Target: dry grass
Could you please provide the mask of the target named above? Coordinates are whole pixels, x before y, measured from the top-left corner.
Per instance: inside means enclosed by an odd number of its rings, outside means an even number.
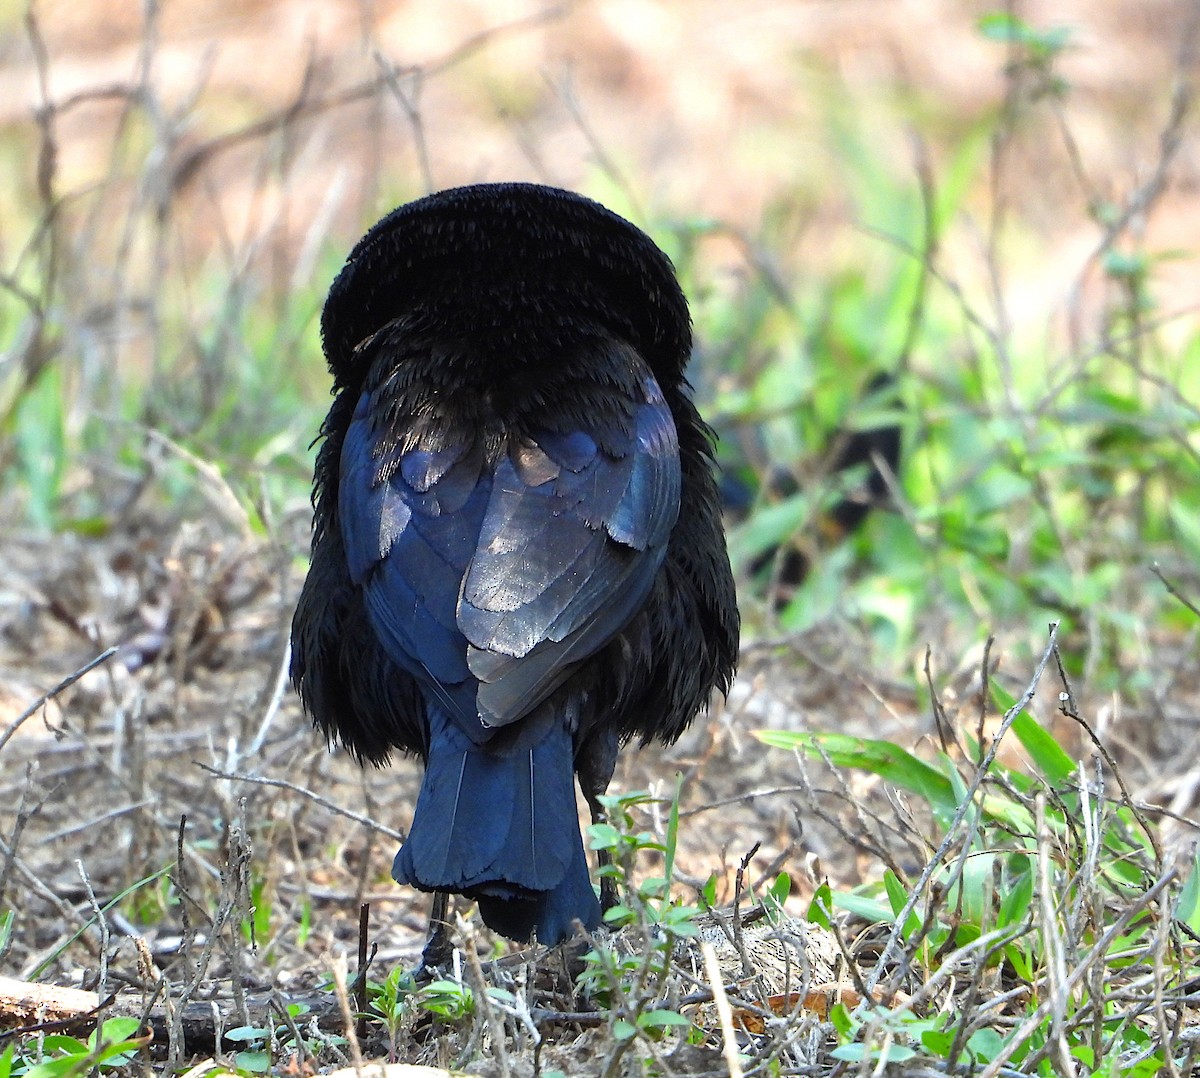
[[[420,777],[413,763],[365,773],[319,746],[290,695],[278,695],[286,618],[296,581],[269,546],[185,525],[163,550],[144,537],[137,560],[117,540],[91,550],[70,579],[71,619],[64,616],[58,560],[71,545],[60,539],[3,582],[34,595],[21,622],[30,680],[49,680],[111,639],[136,641],[6,732],[3,800],[16,808],[3,822],[0,903],[19,912],[5,962],[15,975],[117,991],[122,1010],[161,1012],[173,1066],[211,1043],[212,1027],[267,1026],[270,1001],[305,1003],[326,1029],[295,1038],[326,1063],[349,1051],[328,1040],[342,1028],[333,997],[317,988],[359,950],[359,907],[371,904],[372,978],[415,963],[423,941],[424,901],[390,883],[387,870]],[[985,827],[970,797],[942,833],[921,803],[870,776],[803,761],[759,744],[750,733],[761,726],[830,729],[905,742],[930,721],[912,691],[856,670],[848,641],[811,636],[747,654],[741,686],[729,702],[673,749],[626,754],[615,786],[656,789],[669,800],[666,776],[685,774],[675,878],[680,894],[695,894],[713,874],[727,932],[738,864],[759,843],[741,889],[760,896],[782,868],[793,874],[796,914],[828,877],[838,888],[877,880],[887,867],[902,881],[926,929],[901,937],[860,917],[840,916],[833,944],[815,927],[786,922],[726,951],[726,983],[734,1001],[746,1067],[758,1074],[773,1059],[788,1073],[825,1073],[830,1066],[829,1006],[877,999],[882,1008],[861,1011],[868,1041],[905,1044],[904,1021],[958,1015],[963,1043],[974,1032],[1097,1022],[1116,1014],[1185,1050],[1192,1002],[1178,962],[1193,944],[1168,917],[1188,867],[1149,846],[1109,841],[1124,797],[1108,762],[1096,759],[1073,830],[1045,826],[1046,802],[1065,795],[1048,785],[1017,794],[989,760],[976,767],[962,738],[993,721],[976,677],[938,677],[936,713],[965,775],[1037,814],[1035,902],[1019,932],[997,930],[972,942],[931,948],[927,936],[941,920],[954,921],[953,885],[983,848],[1021,845]],[[535,1046],[542,1066],[569,1074],[614,1073],[611,1026],[562,978],[560,956],[515,956],[489,966],[488,982],[525,1002],[455,1022],[437,1020],[413,1002],[392,1025],[371,1024],[363,1053],[439,1063],[479,1063],[505,1039],[514,1073],[525,1073]],[[640,1043],[666,1073],[721,1073],[721,1022],[703,1006],[711,985],[696,950],[682,949],[653,1000],[683,1010],[709,1033],[701,1043]],[[1014,936],[1045,956],[1047,981],[1024,982],[996,954]],[[1106,869],[1116,849],[1143,882],[1114,888]],[[463,922],[467,952],[492,957],[492,944]],[[786,949],[788,974],[771,981],[770,947]],[[668,806],[661,804],[642,824],[664,836]],[[1195,781],[1159,764],[1154,781]],[[1154,785],[1126,755],[1137,790]],[[1135,798],[1140,815],[1161,819],[1161,811]],[[1015,763],[1010,736],[993,744]],[[1039,685],[1045,714],[1056,692]]]

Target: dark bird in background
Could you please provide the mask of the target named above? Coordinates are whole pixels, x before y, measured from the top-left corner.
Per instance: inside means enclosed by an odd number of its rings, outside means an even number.
[[[813,526],[758,555],[746,568],[751,576],[761,579],[769,568],[777,605],[783,607],[807,578],[813,566],[813,555],[836,546],[862,527],[870,512],[893,507],[891,485],[896,483],[901,469],[902,431],[899,421],[886,421],[864,429],[836,430],[823,450],[815,473],[830,480],[851,476],[857,479],[834,504],[814,516]],[[765,475],[755,476],[750,466],[728,461],[720,479],[720,493],[727,517],[736,523],[748,517],[759,502],[776,503],[798,494],[804,487],[794,471],[777,465],[766,470]],[[857,401],[876,413],[902,413],[899,382],[892,372],[880,371],[867,382]],[[720,429],[722,444],[736,446],[745,439],[730,425]],[[761,458],[764,447],[753,455]]]
[[[673,741],[735,672],[738,618],[711,456],[711,435],[690,399],[683,372],[692,346],[688,308],[669,260],[643,232],[591,200],[560,190],[521,183],[451,189],[403,206],[376,224],[356,246],[332,287],[322,316],[322,338],[336,393],[316,462],[311,566],[293,623],[291,676],[315,724],[362,760],[382,765],[395,750],[419,754],[426,768],[407,840],[393,862],[395,880],[437,894],[436,912],[449,891],[476,899],[485,924],[510,938],[555,944],[601,920],[578,825],[574,775],[595,815],[624,739]]]

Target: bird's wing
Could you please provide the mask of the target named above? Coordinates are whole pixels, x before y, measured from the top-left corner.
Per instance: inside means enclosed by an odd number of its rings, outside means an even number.
[[[369,618],[388,655],[441,701],[453,719],[477,742],[530,712],[558,686],[577,662],[596,652],[622,628],[647,598],[679,510],[680,468],[675,422],[657,384],[647,372],[622,421],[590,417],[567,425],[574,429],[534,430],[509,445],[492,470],[486,467],[481,446],[461,443],[434,448],[392,445],[377,427],[370,393],[360,399],[343,443],[339,489],[339,515],[351,580],[362,589]]]
[[[462,580],[473,553],[490,494],[491,478],[479,447],[464,443],[432,448],[418,446],[404,450],[377,425],[379,405],[371,393],[363,393],[343,442],[339,488],[339,517],[351,580],[362,589],[368,617],[388,656],[437,698],[466,729],[479,727],[474,700],[475,680],[466,663],[466,642],[457,625],[457,605]]]
[[[476,549],[463,584],[457,622],[470,644],[467,661],[479,683],[479,715],[491,726],[507,725],[533,709],[563,680],[574,664],[599,650],[624,626],[646,599],[665,553],[666,542],[678,516],[681,478],[677,435],[672,415],[655,380],[646,372],[627,422],[606,424],[597,416],[577,423],[574,430],[533,431],[498,462]]]

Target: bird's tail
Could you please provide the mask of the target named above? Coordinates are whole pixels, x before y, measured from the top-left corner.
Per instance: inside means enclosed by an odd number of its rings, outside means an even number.
[[[527,941],[536,929],[538,941],[551,946],[571,936],[576,918],[590,929],[600,924],[600,907],[590,882],[576,809],[572,739],[563,722],[552,721],[536,744],[502,753],[472,742],[436,705],[429,707],[430,739],[427,766],[408,839],[395,858],[392,873],[396,881],[426,890],[463,893],[477,899],[485,924],[510,938]]]

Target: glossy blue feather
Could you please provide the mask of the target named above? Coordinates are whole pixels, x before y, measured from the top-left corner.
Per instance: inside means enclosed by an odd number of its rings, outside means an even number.
[[[342,444],[338,512],[351,579],[361,587],[368,618],[388,656],[420,683],[426,702],[427,767],[409,837],[393,864],[395,879],[421,888],[479,894],[491,922],[508,926],[517,937],[536,924],[541,938],[554,942],[568,934],[575,918],[594,928],[600,919],[576,818],[572,733],[566,721],[541,706],[576,665],[608,642],[646,600],[679,509],[680,469],[673,419],[650,377],[626,429],[612,422],[597,434],[582,430],[534,432],[505,444],[491,469],[479,444],[402,445],[377,418],[377,401],[364,391]],[[493,732],[510,725],[517,734],[501,748],[491,745]]]

